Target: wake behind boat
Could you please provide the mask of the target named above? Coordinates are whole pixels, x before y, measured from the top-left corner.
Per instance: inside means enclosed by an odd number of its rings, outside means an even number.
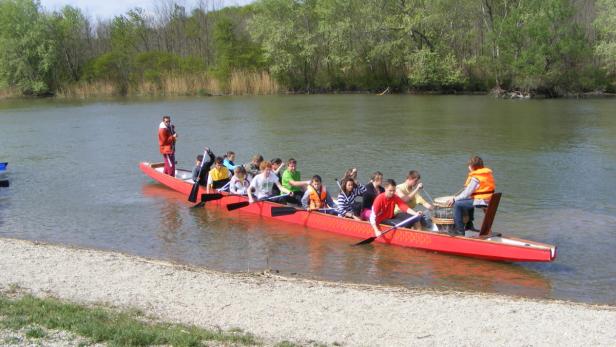
[[[457,255],[500,261],[519,262],[549,262],[554,260],[557,254],[556,246],[510,237],[491,235],[480,237],[452,236],[446,233],[417,230],[406,228],[398,228],[374,240],[380,243]],[[286,207],[286,205],[265,201],[259,201],[239,210],[227,212],[235,216],[243,212],[251,213],[281,221],[297,224],[310,228],[327,231],[360,239],[370,238],[374,233],[370,223],[314,211],[299,209],[295,213],[276,217],[272,217],[272,208]],[[142,162],[139,167],[144,173],[156,181],[187,196],[191,193],[193,185],[192,172],[187,170],[177,169],[175,178],[164,173],[164,163],[154,163]],[[247,198],[240,196],[223,193],[220,199],[208,202],[205,206],[225,206],[232,203],[246,202]],[[206,193],[204,187],[199,187],[198,195]]]

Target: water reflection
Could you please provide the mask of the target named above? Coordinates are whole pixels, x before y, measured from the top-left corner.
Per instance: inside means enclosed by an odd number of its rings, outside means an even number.
[[[183,248],[182,243],[195,241],[206,256],[196,259],[187,254],[176,254],[175,259],[182,262],[202,265],[224,271],[259,271],[267,269],[277,270],[284,274],[327,280],[411,287],[423,287],[488,292],[544,298],[552,297],[550,281],[539,273],[522,266],[484,261],[417,250],[376,244],[363,247],[351,247],[355,239],[284,223],[242,212],[229,212],[213,203],[208,208],[190,209],[185,197],[157,184],[147,184],[142,187],[144,195],[160,201],[160,215],[174,221],[183,219],[177,211],[181,208],[192,220],[193,224],[186,230],[193,230],[181,239],[169,239],[167,232],[159,235],[168,247]],[[175,231],[181,227],[181,223],[167,221],[160,221],[166,232]],[[170,222],[174,229],[167,227]]]

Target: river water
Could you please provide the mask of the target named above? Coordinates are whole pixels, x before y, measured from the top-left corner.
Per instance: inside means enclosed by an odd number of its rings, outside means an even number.
[[[115,99],[94,101],[12,100],[0,102],[0,161],[9,161],[10,188],[0,188],[0,236],[111,250],[234,272],[272,270],[284,275],[347,282],[498,293],[540,298],[554,298],[593,303],[616,304],[616,99],[562,100],[500,100],[485,96],[438,96],[304,95],[298,96],[143,99]],[[217,208],[191,209],[185,197],[151,181],[137,169],[139,161],[160,161],[155,134],[162,114],[170,114],[178,132],[177,157],[179,167],[190,168],[205,144],[218,153],[233,149],[242,163],[258,152],[269,158],[297,158],[304,179],[318,173],[333,192],[335,181],[348,167],[357,166],[364,183],[375,169],[400,182],[410,169],[420,170],[426,191],[433,197],[449,195],[461,188],[467,173],[466,162],[470,154],[479,154],[494,171],[498,189],[503,195],[493,230],[558,246],[558,257],[554,263],[505,264],[383,245],[349,247],[353,239],[244,214],[238,219]]]

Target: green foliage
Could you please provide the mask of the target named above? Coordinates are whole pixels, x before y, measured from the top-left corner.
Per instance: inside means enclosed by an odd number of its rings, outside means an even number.
[[[210,71],[225,85],[234,71],[269,72],[284,88],[299,91],[380,90],[390,87],[396,91],[413,90],[486,90],[495,87],[554,95],[598,89],[616,90],[616,1],[596,0],[595,32],[588,21],[575,13],[581,9],[580,2],[568,0],[404,0],[260,0],[243,7],[230,7],[214,10],[202,6],[189,10],[171,1],[153,12],[138,8],[93,27],[79,9],[68,6],[55,13],[44,13],[36,0],[0,0],[0,87],[37,95],[51,93],[67,84],[83,81],[105,80],[113,83],[118,94],[125,94],[143,81],[162,83],[164,76]]]
[[[0,0],[0,79],[1,83],[7,86],[19,88],[24,94],[33,95],[43,95],[52,92],[55,86],[55,82],[53,78],[53,69],[56,62],[56,42],[49,36],[49,19],[41,13],[38,1],[26,0]]]
[[[264,70],[264,60],[260,46],[251,40],[249,35],[241,23],[247,20],[244,18],[252,14],[238,7],[232,7],[221,10],[212,17],[214,24],[213,34],[215,57],[215,71],[216,75],[220,80],[224,81],[228,79],[233,71],[244,70]]]
[[[595,53],[600,61],[600,66],[613,82],[616,77],[616,2],[609,0],[596,0],[597,16],[594,23],[597,32],[597,43],[595,47]],[[613,84],[611,89],[614,89],[615,84]]]
[[[466,78],[459,67],[452,54],[448,54],[444,57],[440,57],[437,53],[433,52],[428,49],[422,49],[410,55],[409,58],[410,72],[408,77],[410,86],[414,88],[426,90],[436,90],[443,89],[447,90],[456,89],[461,89],[466,82]]]

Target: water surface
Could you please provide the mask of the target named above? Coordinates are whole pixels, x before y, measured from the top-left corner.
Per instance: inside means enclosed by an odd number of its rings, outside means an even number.
[[[0,102],[0,161],[9,161],[10,189],[0,189],[0,236],[44,241],[118,251],[230,271],[276,270],[283,274],[336,281],[490,292],[616,305],[616,200],[613,187],[616,175],[616,99],[567,100],[499,100],[483,96],[379,96],[361,95],[305,96],[181,98],[171,99],[118,99],[93,102],[46,100],[17,100]],[[350,166],[357,166],[364,182],[375,169],[401,182],[409,169],[419,169],[427,192],[433,197],[449,195],[458,190],[466,178],[466,161],[471,154],[479,154],[494,171],[499,191],[504,192],[493,230],[559,246],[558,260],[548,264],[505,264],[389,246],[348,247],[357,240],[244,214],[240,220],[219,209],[190,209],[185,197],[149,180],[137,168],[139,161],[160,161],[155,133],[162,114],[170,114],[179,134],[177,159],[180,167],[190,168],[205,144],[218,153],[233,149],[242,163],[257,151],[267,158],[297,158],[303,178],[319,173],[333,192],[335,181]]]

